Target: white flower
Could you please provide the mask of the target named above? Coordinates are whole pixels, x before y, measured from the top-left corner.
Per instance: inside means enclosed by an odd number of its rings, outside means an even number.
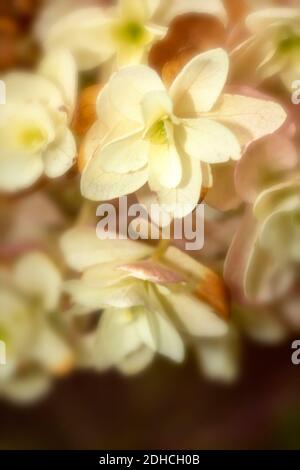
[[[249,15],[246,21],[246,24],[252,36],[248,39],[233,52],[233,61],[236,63],[237,71],[251,68],[250,72],[254,71],[257,77],[262,80],[275,76],[278,76],[287,88],[291,90],[293,82],[298,79],[300,71],[299,61],[300,43],[300,9],[288,7],[273,7],[259,10]]]
[[[209,165],[239,159],[245,146],[250,142],[274,131],[282,125],[286,116],[284,111],[278,104],[246,96],[222,94],[228,73],[229,62],[226,52],[220,48],[198,55],[187,64],[175,79],[168,91],[154,70],[145,66],[133,66],[124,68],[113,75],[109,82],[100,93],[97,102],[97,111],[99,120],[91,129],[86,138],[82,153],[86,162],[81,181],[81,192],[87,198],[93,200],[108,200],[135,192],[148,182],[150,190],[156,194],[160,204],[176,217],[181,217],[190,212],[198,202],[202,186],[211,186]]]
[[[219,286],[221,282],[215,274],[176,248],[170,247],[164,251],[139,242],[127,240],[98,240],[93,229],[77,227],[64,234],[61,244],[66,261],[75,270],[82,274],[80,279],[70,281],[66,283],[66,289],[75,304],[74,312],[80,315],[103,311],[95,332],[90,339],[86,363],[102,370],[114,366],[125,373],[129,374],[138,372],[149,364],[156,352],[176,362],[183,362],[185,350],[184,341],[190,338],[213,338],[225,335],[227,331],[227,323],[222,317],[224,300]],[[217,287],[213,291],[218,297],[220,313],[207,303],[208,283]]]
[[[73,165],[76,154],[76,145],[74,137],[68,127],[74,109],[77,89],[77,74],[74,62],[71,56],[67,51],[52,51],[42,62],[37,73],[23,72],[18,71],[9,73],[3,77],[6,87],[6,104],[0,107],[0,190],[10,192],[16,191],[32,186],[44,172],[50,178],[60,177]]]
[[[61,18],[50,27],[45,42],[45,48],[60,47],[66,47],[73,53],[81,70],[93,68],[106,62],[112,60],[114,68],[126,65],[146,62],[149,51],[153,43],[164,36],[168,29],[161,24],[167,24],[177,15],[194,12],[211,14],[218,17],[224,22],[226,15],[222,2],[218,0],[170,0],[120,0],[117,6],[108,8],[94,7],[77,9]]]
[[[24,401],[31,400],[44,393],[49,388],[51,376],[65,374],[73,365],[73,355],[69,347],[57,330],[54,320],[58,312],[62,283],[61,274],[53,263],[41,252],[32,252],[21,257],[10,272],[1,271],[0,306],[0,340],[5,343],[6,355],[6,364],[0,366],[0,393],[12,399]]]
[[[257,197],[252,211],[247,211],[229,250],[225,266],[225,277],[227,282],[239,297],[245,297],[253,302],[272,302],[287,293],[295,281],[295,267],[299,264],[300,258],[299,251],[300,229],[299,219],[300,207],[300,182],[299,175],[265,190]]]

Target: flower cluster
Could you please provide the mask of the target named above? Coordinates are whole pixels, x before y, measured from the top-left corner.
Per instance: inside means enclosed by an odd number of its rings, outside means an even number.
[[[112,367],[127,375],[143,371],[159,355],[179,364],[192,351],[207,379],[231,381],[237,377],[244,335],[268,345],[279,342],[300,326],[298,278],[299,274],[300,212],[299,134],[297,106],[292,104],[291,95],[300,76],[300,7],[283,2],[250,2],[211,0],[126,0],[110,1],[57,0],[45,3],[38,14],[31,34],[41,50],[35,68],[8,70],[0,77],[5,86],[5,104],[0,105],[0,217],[1,235],[0,340],[5,346],[6,364],[0,366],[0,394],[15,400],[32,400],[46,391],[54,378],[80,367],[103,371]],[[116,223],[114,236],[96,236],[96,205],[110,201],[118,209],[118,199],[125,196],[149,209],[154,204],[164,216],[147,224],[142,219],[135,229],[140,235],[156,224],[158,239],[125,239]],[[170,227],[194,214],[198,203],[205,204],[204,247],[200,251],[186,253],[184,239],[164,240],[160,233],[167,223]]]

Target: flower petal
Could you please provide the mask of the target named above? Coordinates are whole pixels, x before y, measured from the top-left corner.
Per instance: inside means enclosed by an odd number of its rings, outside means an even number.
[[[61,92],[64,98],[66,106],[68,107],[70,117],[73,113],[75,106],[77,91],[77,69],[72,55],[66,50],[60,49],[58,50],[52,51],[45,55],[39,67],[39,73],[56,85]]]
[[[160,78],[156,72],[147,66],[140,65],[136,66],[125,67],[113,75],[110,80],[100,93],[97,100],[97,110],[99,119],[105,123],[110,129],[116,126],[120,121],[125,120],[133,121],[139,125],[143,122],[143,118],[142,114],[141,105],[142,98],[148,93],[152,91],[165,91],[165,88]]]
[[[156,191],[161,188],[175,188],[180,184],[182,177],[182,168],[181,159],[175,144],[172,127],[166,123],[165,128],[167,135],[167,142],[164,144],[159,144],[151,143],[149,159],[149,185],[152,190]]]
[[[15,279],[18,286],[23,292],[34,297],[38,297],[43,303],[44,308],[49,311],[54,310],[58,305],[59,299],[61,292],[62,278],[60,273],[57,268],[47,256],[40,252],[35,252],[23,256],[18,262],[15,267],[14,274]]]
[[[73,165],[75,160],[76,154],[76,142],[74,137],[70,130],[66,128],[66,130],[62,137],[58,140],[53,143],[47,150],[43,156],[45,167],[45,172],[47,176],[51,178],[55,178],[61,176],[67,172]]]
[[[231,159],[236,160],[240,158],[241,154],[241,148],[239,143],[234,134],[224,126],[215,121],[207,119],[202,118],[196,119],[184,120],[180,138],[186,153],[191,157],[207,163],[220,163],[225,162]]]
[[[81,181],[81,194],[88,199],[95,201],[101,201],[110,200],[133,193],[144,185],[148,179],[148,168],[146,167],[134,172],[130,172],[125,174],[117,173],[109,173],[105,172],[101,169],[102,159],[102,155],[101,151],[97,151],[93,158],[88,162],[82,174]]]
[[[101,154],[101,159],[100,163],[103,170],[108,173],[118,173],[125,174],[130,172],[134,172],[143,168],[147,165],[150,146],[149,142],[142,140],[141,134],[134,134],[109,144],[102,149]]]
[[[283,108],[278,104],[274,102],[240,95],[232,95],[224,94],[214,110],[210,115],[211,118],[219,121],[231,129],[239,140],[241,145],[248,145],[253,141],[274,132],[282,126],[286,119],[286,114]]]
[[[130,262],[141,259],[152,253],[153,248],[145,244],[139,242],[135,242],[131,240],[102,240],[98,239],[94,228],[86,227],[77,227],[68,231],[62,236],[60,245],[64,256],[69,266],[73,269],[78,271],[82,271],[88,267],[93,266],[99,263],[122,262]]]
[[[46,50],[60,48],[68,49],[74,56],[80,70],[87,70],[96,67],[111,57],[115,51],[114,45],[111,35],[111,18],[105,14],[104,8],[87,8],[83,9],[78,9],[68,14],[63,16],[54,24],[50,27],[45,43]]]
[[[177,116],[189,118],[196,117],[201,113],[210,111],[218,99],[225,85],[228,73],[229,65],[229,61],[227,53],[222,49],[215,49],[201,54],[193,58],[182,70],[172,83],[170,90],[170,96],[172,97],[174,105],[174,111]]]

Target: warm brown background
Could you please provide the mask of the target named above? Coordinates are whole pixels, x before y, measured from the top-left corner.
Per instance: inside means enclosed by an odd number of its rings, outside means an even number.
[[[173,366],[163,361],[158,361],[145,373],[129,380],[115,373],[100,375],[85,373],[78,374],[57,384],[50,396],[39,403],[24,409],[0,403],[0,448],[21,449],[204,449],[300,449],[300,368],[292,365],[290,359],[290,343],[278,348],[260,348],[249,345],[243,366],[242,378],[238,384],[228,387],[213,385],[202,380],[195,363],[191,360],[182,368]]]

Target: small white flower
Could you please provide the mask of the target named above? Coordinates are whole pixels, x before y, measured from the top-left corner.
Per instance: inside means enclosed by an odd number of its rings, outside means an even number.
[[[74,110],[77,88],[77,73],[73,59],[67,51],[60,50],[52,52],[44,58],[37,73],[23,72],[10,72],[2,78],[6,85],[6,104],[0,107],[0,191],[12,192],[27,188],[37,181],[43,173],[52,178],[61,176],[73,165],[76,154],[76,145],[75,140],[68,126]]]
[[[276,76],[282,81],[288,90],[292,90],[292,83],[298,79],[300,70],[299,63],[300,41],[300,9],[289,7],[273,7],[259,10],[249,15],[246,21],[246,24],[251,34],[250,38],[248,39],[233,52],[233,60],[236,66],[237,72],[247,69],[250,73],[254,72],[259,80],[263,80],[271,77]]]
[[[186,13],[204,13],[213,15],[225,22],[226,14],[221,0],[170,0],[119,0],[117,6],[104,8],[98,7],[78,8],[66,15],[50,26],[45,42],[45,48],[60,47],[68,48],[74,55],[81,70],[94,68],[108,61],[112,61],[112,69],[125,65],[146,62],[149,51],[153,43],[164,36],[168,30],[163,24],[168,24],[175,16]]]
[[[194,338],[215,338],[225,335],[227,331],[227,323],[222,317],[223,311],[218,314],[216,309],[208,304],[199,287],[208,282],[215,283],[218,287],[218,277],[209,270],[176,248],[170,247],[162,252],[158,249],[145,244],[128,240],[98,240],[93,229],[79,227],[69,231],[63,236],[61,244],[66,261],[73,269],[81,273],[81,279],[66,282],[66,289],[75,304],[73,312],[82,315],[103,310],[96,331],[90,339],[86,363],[102,370],[114,366],[125,373],[135,373],[146,367],[151,362],[156,352],[176,362],[182,362],[185,354],[185,341]],[[224,300],[221,295],[219,301],[222,309]]]
[[[210,165],[240,158],[244,147],[252,141],[273,132],[283,124],[286,114],[279,104],[246,96],[222,94],[228,74],[229,62],[226,52],[220,48],[198,55],[187,64],[175,79],[168,90],[154,70],[145,66],[133,66],[124,68],[113,75],[109,82],[100,93],[97,102],[98,121],[88,134],[82,152],[86,163],[81,180],[81,191],[86,198],[99,201],[112,199],[135,192],[148,182],[150,190],[156,194],[159,204],[165,205],[167,210],[176,217],[183,217],[193,209],[199,200],[201,187],[210,185]],[[139,194],[142,203],[144,198]]]
[[[1,271],[0,305],[0,340],[4,342],[6,349],[6,364],[0,366],[0,393],[11,399],[24,401],[31,400],[44,393],[49,387],[52,375],[62,375],[71,368],[73,363],[73,353],[54,325],[53,319],[58,312],[62,283],[62,278],[60,272],[48,257],[40,252],[32,252],[21,257],[11,271]]]

